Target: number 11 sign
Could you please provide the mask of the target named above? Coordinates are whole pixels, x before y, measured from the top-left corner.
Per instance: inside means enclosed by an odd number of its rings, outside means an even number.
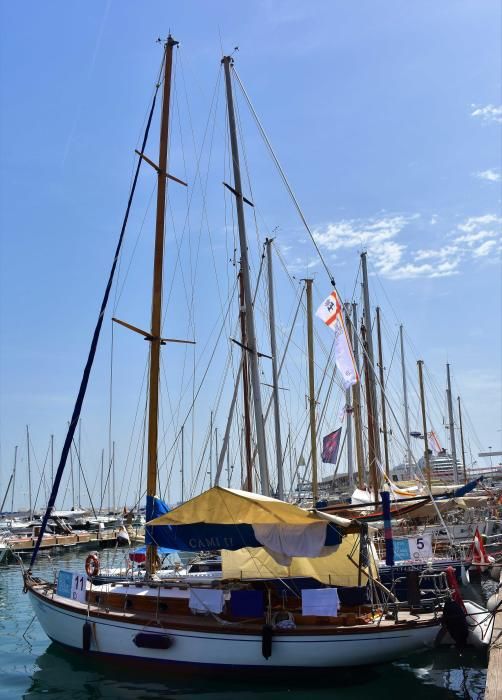
[[[73,572],[60,570],[58,574],[57,588],[56,593],[61,596],[72,599],[72,600],[84,603],[86,602],[86,589],[87,575],[84,573]]]

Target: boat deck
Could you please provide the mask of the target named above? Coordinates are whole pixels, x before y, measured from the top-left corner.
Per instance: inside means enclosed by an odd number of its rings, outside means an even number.
[[[258,618],[232,617],[224,611],[220,614],[208,613],[194,613],[189,607],[189,586],[139,584],[89,587],[86,596],[86,602],[80,602],[58,595],[53,584],[32,581],[26,584],[36,596],[50,600],[53,605],[97,618],[126,622],[152,627],[214,632],[218,630],[226,634],[258,634],[268,620],[265,615]],[[420,611],[400,610],[397,621],[393,618],[387,619],[380,610],[366,606],[349,609],[343,606],[336,617],[307,616],[301,615],[301,599],[295,598],[272,606],[272,624],[277,614],[277,621],[283,617],[287,617],[294,622],[294,626],[283,629],[274,625],[274,635],[290,635],[295,636],[305,634],[334,635],[366,632],[370,633],[387,628],[398,629],[438,624],[438,615],[433,611]],[[224,590],[225,603],[230,600],[231,590]]]

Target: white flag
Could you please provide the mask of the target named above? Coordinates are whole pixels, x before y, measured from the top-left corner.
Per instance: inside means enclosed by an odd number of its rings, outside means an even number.
[[[343,318],[342,307],[340,300],[336,291],[332,291],[330,296],[326,298],[318,309],[316,315],[324,321],[335,333],[335,359],[336,365],[341,374],[344,389],[347,389],[358,382],[359,378],[350,342]]]

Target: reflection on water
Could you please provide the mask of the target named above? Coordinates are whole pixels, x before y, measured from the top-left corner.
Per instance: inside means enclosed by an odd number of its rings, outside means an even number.
[[[134,669],[122,667],[120,662],[82,657],[76,653],[52,644],[36,661],[36,669],[31,678],[31,685],[22,697],[31,699],[49,697],[55,700],[117,698],[124,700],[156,700],[182,697],[188,700],[202,695],[207,700],[238,697],[243,699],[257,697],[278,700],[286,697],[301,700],[309,698],[331,698],[335,700],[359,700],[370,697],[374,700],[387,700],[403,693],[407,700],[422,698],[427,694],[428,700],[452,698],[482,698],[485,680],[485,671],[482,661],[472,651],[462,657],[448,649],[418,655],[404,663],[388,664],[378,668],[330,670],[316,674],[313,678],[283,676],[259,680],[254,678],[245,683],[234,674],[224,679],[201,678],[193,674],[184,676],[151,666],[141,666]]]
[[[13,565],[0,567],[0,698],[18,698],[62,700],[96,700],[118,698],[122,700],[146,700],[183,698],[187,700],[201,696],[208,700],[259,697],[265,700],[323,698],[334,700],[389,700],[399,695],[409,699],[445,700],[451,698],[482,699],[486,675],[486,658],[472,649],[460,655],[455,649],[444,648],[420,653],[393,664],[354,669],[335,669],[318,672],[312,677],[286,675],[262,679],[255,676],[245,679],[235,672],[222,677],[203,677],[192,672],[183,675],[155,665],[127,666],[119,660],[87,657],[49,642],[33,615],[27,596],[22,594],[22,583],[19,568]],[[61,557],[58,563],[72,569],[82,569],[82,555],[73,553]],[[43,567],[46,575],[51,575],[55,564],[47,559]],[[490,594],[490,586],[486,584],[483,598]]]

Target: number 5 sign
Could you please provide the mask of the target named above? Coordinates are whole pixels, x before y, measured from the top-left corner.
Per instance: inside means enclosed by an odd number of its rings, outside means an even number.
[[[431,535],[422,535],[424,536],[410,537],[408,539],[410,554],[410,558],[413,560],[422,560],[431,558],[433,556],[432,551]]]

